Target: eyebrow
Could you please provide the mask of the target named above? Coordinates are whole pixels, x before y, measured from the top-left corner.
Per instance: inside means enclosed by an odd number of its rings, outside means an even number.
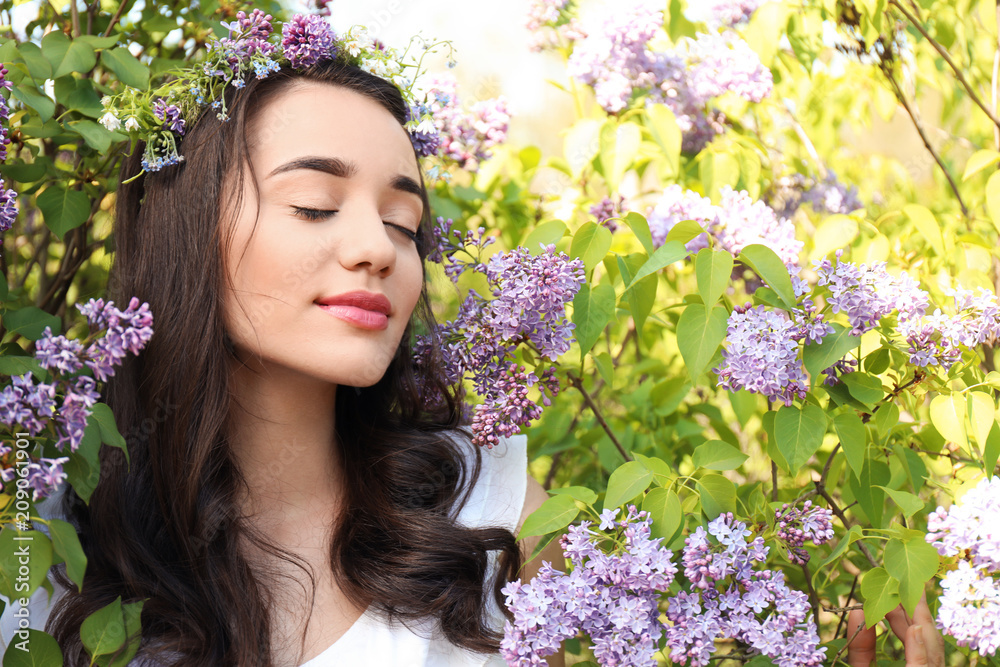
[[[334,157],[322,157],[308,156],[292,160],[274,169],[266,178],[270,178],[279,174],[301,169],[305,169],[323,172],[339,178],[349,178],[358,174],[358,166],[355,162]],[[416,180],[404,175],[397,175],[390,184],[391,189],[413,194],[423,198],[426,194],[424,189]]]

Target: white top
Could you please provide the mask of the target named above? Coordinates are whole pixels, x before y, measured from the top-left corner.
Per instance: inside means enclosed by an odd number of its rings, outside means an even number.
[[[396,667],[492,667],[506,664],[498,654],[476,654],[458,647],[447,641],[434,618],[408,628],[400,624],[387,625],[368,609],[332,646],[299,667],[330,667],[348,664],[392,665]],[[480,475],[465,505],[457,516],[458,523],[469,527],[503,527],[515,532],[522,511],[526,492],[527,470],[526,436],[518,435],[501,441],[499,445],[490,450],[483,449]],[[39,589],[28,602],[30,627],[43,630],[50,608],[45,589]],[[13,614],[21,606],[14,602],[7,607],[0,619],[0,641],[5,649],[17,629],[17,619]],[[504,618],[491,594],[487,593],[486,598],[493,625],[498,630],[502,630]],[[47,519],[58,503],[46,501],[39,505],[40,514]],[[461,436],[457,440],[465,456],[472,457],[469,440]],[[496,552],[490,552],[489,579],[496,573]],[[56,598],[65,592],[54,582]],[[129,667],[140,667],[140,660],[133,660]]]

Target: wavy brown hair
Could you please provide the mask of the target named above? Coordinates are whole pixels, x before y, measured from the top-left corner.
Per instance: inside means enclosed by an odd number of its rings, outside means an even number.
[[[56,575],[70,591],[55,606],[47,628],[62,646],[68,666],[90,664],[78,632],[85,617],[121,596],[124,602],[143,600],[141,656],[164,665],[266,667],[271,665],[269,604],[280,581],[254,568],[239,545],[247,542],[306,570],[299,560],[255,531],[241,515],[236,501],[247,489],[224,429],[231,408],[230,371],[234,353],[223,323],[223,297],[229,284],[223,262],[230,240],[220,217],[226,192],[241,192],[245,170],[253,174],[249,156],[253,118],[276,96],[302,79],[342,87],[376,100],[403,125],[407,110],[400,92],[388,82],[352,66],[326,61],[300,72],[286,68],[261,81],[249,76],[244,89],[227,89],[230,121],[220,121],[210,109],[190,128],[182,144],[184,164],[144,175],[119,187],[114,228],[115,252],[108,295],[123,304],[133,295],[150,304],[156,331],[142,355],[128,358],[103,392],[129,445],[130,464],[120,449],[102,448],[101,477],[88,505],[68,489],[63,509],[78,528],[88,561],[82,593],[78,593],[60,568]],[[409,621],[436,616],[448,640],[462,647],[482,652],[498,650],[500,636],[489,626],[488,595],[504,610],[501,586],[516,576],[522,559],[513,535],[506,528],[464,528],[454,521],[480,471],[479,453],[470,463],[447,433],[459,426],[460,398],[439,376],[440,363],[428,363],[418,376],[411,348],[414,325],[434,329],[425,289],[398,351],[381,381],[371,387],[336,392],[336,434],[344,475],[343,506],[330,543],[329,561],[340,587],[354,605],[380,610],[387,619]],[[423,258],[430,244],[430,213],[426,196],[418,246]],[[141,144],[121,167],[122,181],[140,172]],[[432,414],[420,399],[428,390],[446,398]],[[489,551],[499,551],[499,572],[494,581],[487,581]],[[226,188],[235,178],[241,187]]]

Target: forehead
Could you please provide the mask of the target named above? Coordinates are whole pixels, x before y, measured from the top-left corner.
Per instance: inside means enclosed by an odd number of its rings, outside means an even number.
[[[289,86],[273,97],[257,114],[249,128],[250,156],[259,178],[290,160],[304,156],[335,157],[356,163],[362,176],[368,174],[388,176],[403,175],[419,181],[419,173],[413,148],[406,131],[387,109],[370,97],[343,87],[303,80]]]

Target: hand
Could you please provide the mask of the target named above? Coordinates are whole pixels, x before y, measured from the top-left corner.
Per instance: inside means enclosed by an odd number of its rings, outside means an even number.
[[[887,614],[886,618],[893,632],[903,643],[905,651],[906,667],[944,667],[944,641],[937,628],[923,595],[910,619],[901,605]],[[851,610],[848,619],[848,637],[853,637],[848,646],[847,661],[852,667],[869,667],[875,660],[875,649],[876,635],[875,626],[865,629],[864,613],[860,610]]]

